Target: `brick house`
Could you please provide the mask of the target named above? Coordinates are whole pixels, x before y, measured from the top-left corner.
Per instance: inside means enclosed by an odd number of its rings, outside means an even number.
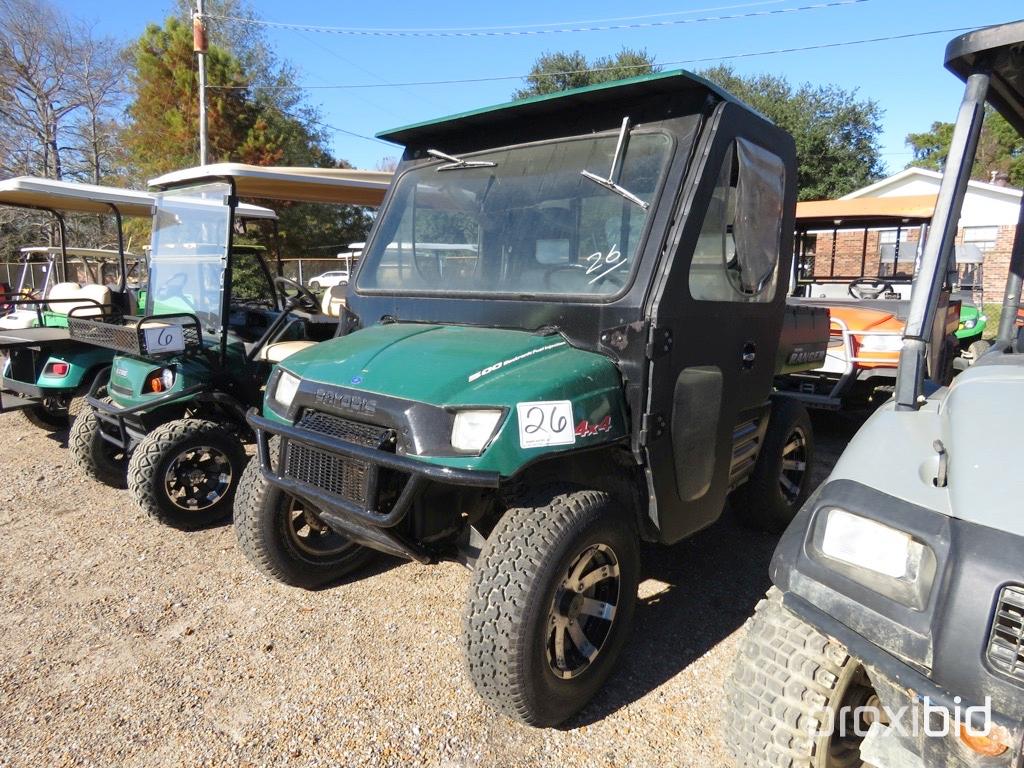
[[[797,221],[815,222],[803,247],[807,275],[816,277],[911,274],[920,239],[934,206],[941,179],[941,173],[919,168],[909,168],[834,201],[816,201],[798,204]],[[958,271],[964,287],[974,289],[977,301],[998,302],[1004,287],[1023,191],[998,183],[989,183],[971,180],[968,187],[957,238]],[[858,228],[857,213],[862,210],[890,219],[886,222],[874,221]],[[820,226],[832,211],[837,214],[832,227]],[[872,217],[865,215],[865,223]]]

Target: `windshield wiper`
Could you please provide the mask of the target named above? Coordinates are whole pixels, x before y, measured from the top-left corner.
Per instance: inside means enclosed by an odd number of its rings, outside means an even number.
[[[428,149],[427,154],[436,158],[449,161],[449,163],[436,167],[436,171],[442,171],[471,168],[490,167],[495,167],[497,164],[491,161],[467,160],[451,155],[435,149]]]
[[[623,157],[626,151],[630,120],[628,116],[623,119],[610,171],[607,178],[586,170],[581,171],[581,175],[588,179],[617,194],[645,210],[649,209],[649,204],[630,191],[621,186],[614,180],[619,174]]]

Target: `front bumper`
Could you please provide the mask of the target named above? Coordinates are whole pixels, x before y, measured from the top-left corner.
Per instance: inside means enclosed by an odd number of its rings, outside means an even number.
[[[876,693],[893,722],[875,736],[880,741],[868,748],[873,752],[863,756],[865,761],[878,768],[930,768],[943,765],[948,768],[1015,767],[1021,765],[1022,722],[985,704],[985,700],[969,701],[939,685],[926,675],[896,658],[795,594],[785,593],[783,603],[787,609],[824,634],[842,643],[852,655],[863,663]],[[1000,734],[1009,747],[1001,756],[982,758],[971,752],[959,741],[959,722],[972,724],[975,728]]]
[[[896,733],[901,748],[923,759],[926,766],[1019,766],[1024,736],[1024,674],[999,662],[995,628],[1004,621],[1004,594],[1023,581],[1020,562],[1024,554],[1024,539],[934,512],[847,479],[828,482],[810,499],[781,539],[771,565],[771,578],[783,592],[785,607],[809,624],[845,645],[852,655],[863,662],[885,707],[921,724],[917,734]],[[892,592],[837,561],[830,561],[819,550],[820,512],[834,506],[907,532],[935,555],[934,575],[921,591]],[[927,716],[938,717],[935,708],[967,714],[977,727],[992,722],[1008,749],[1000,756],[981,758],[961,744],[958,728],[948,739],[926,735],[922,728]],[[974,708],[987,706],[987,715]],[[1024,655],[1024,644],[1016,652]]]
[[[153,424],[146,417],[163,407],[173,405],[179,401],[191,398],[209,389],[208,385],[200,384],[155,396],[147,402],[131,407],[123,408],[98,397],[100,387],[106,385],[98,380],[86,398],[86,402],[91,406],[100,424],[99,434],[106,441],[114,445],[126,453],[131,451],[151,431]]]
[[[316,506],[322,519],[334,529],[367,546],[427,563],[432,559],[429,554],[396,534],[393,529],[403,521],[415,502],[430,483],[482,488],[498,488],[501,476],[495,472],[464,469],[436,465],[365,445],[264,418],[251,408],[246,420],[255,433],[261,470],[267,482],[289,494],[307,500]],[[311,450],[316,461],[330,463],[335,476],[346,471],[346,462],[360,465],[364,485],[359,498],[348,498],[288,472],[290,453],[297,448]],[[385,471],[391,473],[389,487],[396,492],[388,504],[384,504]],[[270,452],[269,440],[273,435],[280,439],[276,467]]]

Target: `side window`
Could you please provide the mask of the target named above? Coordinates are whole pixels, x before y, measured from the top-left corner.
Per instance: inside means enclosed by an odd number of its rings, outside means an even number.
[[[695,247],[689,275],[689,291],[695,300],[768,303],[774,298],[777,284],[785,185],[785,168],[782,160],[770,152],[744,139],[737,139],[727,152]]]

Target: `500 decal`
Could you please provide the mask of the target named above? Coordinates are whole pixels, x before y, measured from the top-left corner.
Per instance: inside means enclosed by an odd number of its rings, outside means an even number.
[[[473,382],[480,378],[509,365],[543,352],[560,347],[565,346],[567,342],[558,342],[535,349],[496,363],[481,370],[469,375],[467,379],[468,382]]]

